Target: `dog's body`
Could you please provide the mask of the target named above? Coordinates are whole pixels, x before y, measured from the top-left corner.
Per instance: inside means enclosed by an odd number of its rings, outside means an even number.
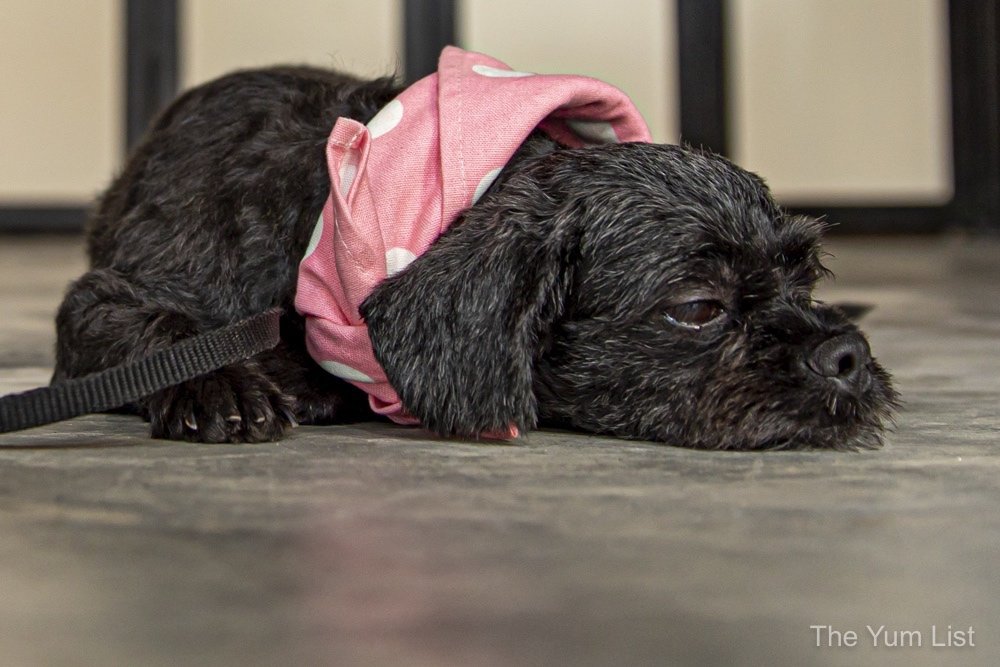
[[[887,374],[870,358],[866,341],[838,310],[811,302],[812,288],[823,270],[818,260],[818,223],[787,216],[774,204],[761,180],[715,156],[674,146],[635,143],[569,149],[537,131],[527,139],[486,194],[406,270],[382,282],[361,307],[377,358],[405,406],[424,426],[439,433],[470,436],[545,423],[695,447],[737,449],[803,446],[846,448],[877,445],[894,398]],[[72,285],[58,314],[56,382],[131,360],[178,340],[276,306],[283,307],[282,342],[276,350],[158,394],[135,407],[151,420],[154,436],[215,442],[276,440],[291,423],[333,423],[368,417],[365,394],[322,370],[305,351],[302,319],[293,309],[297,269],[330,188],[323,148],[332,125],[342,115],[365,123],[400,91],[391,80],[364,81],[312,68],[279,68],[232,74],[184,94],[160,117],[102,200],[88,228],[92,270]]]

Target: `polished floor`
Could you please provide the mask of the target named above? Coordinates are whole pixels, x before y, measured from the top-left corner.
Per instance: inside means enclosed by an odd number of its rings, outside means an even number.
[[[949,237],[926,239],[872,238],[830,242],[837,280],[823,287],[824,298],[875,303],[865,325],[877,356],[893,371],[905,404],[885,449],[871,452],[709,453],[558,432],[534,432],[516,446],[432,440],[419,431],[384,425],[300,428],[279,445],[203,446],[148,440],[144,423],[125,416],[92,416],[0,438],[0,665],[998,665],[1000,656],[1000,244]],[[0,237],[0,394],[45,383],[52,361],[52,314],[66,282],[84,268],[78,240]]]

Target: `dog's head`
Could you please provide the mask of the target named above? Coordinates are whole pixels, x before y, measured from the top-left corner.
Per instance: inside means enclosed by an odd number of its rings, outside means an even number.
[[[508,166],[489,192],[407,269],[381,283],[362,306],[376,355],[406,407],[431,431],[467,436],[535,426],[538,420],[596,432],[702,448],[739,449],[794,447],[849,448],[877,446],[896,399],[887,373],[872,358],[865,338],[843,312],[812,300],[814,284],[825,273],[819,258],[819,222],[782,213],[759,178],[712,154],[675,146],[636,143],[567,150],[535,136]]]

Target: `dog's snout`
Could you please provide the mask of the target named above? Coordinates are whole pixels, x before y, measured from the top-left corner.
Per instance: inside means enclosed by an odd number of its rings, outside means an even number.
[[[813,349],[807,360],[807,364],[813,372],[834,382],[840,389],[849,393],[857,394],[866,390],[870,384],[871,378],[868,368],[870,358],[870,349],[867,342],[860,334],[852,332],[839,335],[824,341]]]

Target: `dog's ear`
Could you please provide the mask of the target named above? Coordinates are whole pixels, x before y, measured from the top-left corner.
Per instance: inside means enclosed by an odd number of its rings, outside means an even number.
[[[492,190],[403,271],[383,281],[361,306],[376,356],[406,409],[426,428],[443,435],[478,436],[532,428],[536,423],[536,405],[532,387],[532,369],[552,324],[561,312],[571,276],[576,242],[574,217],[546,196],[537,178],[522,174],[504,180],[499,193]]]

